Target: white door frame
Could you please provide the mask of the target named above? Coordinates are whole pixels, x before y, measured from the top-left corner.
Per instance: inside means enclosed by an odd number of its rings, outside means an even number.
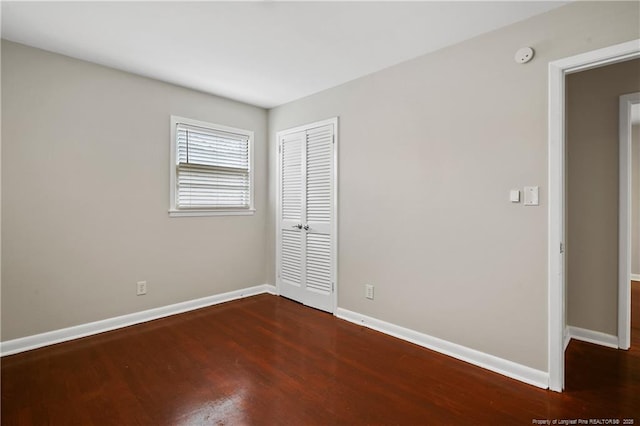
[[[334,128],[333,159],[333,204],[331,213],[332,215],[332,236],[331,261],[333,266],[332,279],[333,284],[332,293],[332,314],[336,315],[338,304],[338,282],[337,278],[338,274],[338,198],[338,143],[339,139],[338,116],[324,120],[306,124],[284,130],[278,131],[276,134],[277,147],[279,147],[282,137],[288,134],[295,133],[317,127],[333,124]],[[281,215],[281,156],[278,151],[277,156],[276,180],[277,184],[276,193],[276,217],[275,230],[276,228],[275,248],[276,252],[275,256],[276,292],[281,295],[280,286],[280,280],[278,275],[281,261],[280,256],[280,252],[281,236],[278,228]]]
[[[620,259],[619,266],[618,322],[618,348],[626,350],[630,348],[631,320],[631,288],[630,284],[631,276],[631,227],[632,215],[631,209],[632,187],[632,158],[631,109],[634,104],[640,104],[640,92],[620,96],[619,111],[620,117],[619,121],[620,173],[620,186],[619,255]]]
[[[564,221],[565,207],[565,75],[640,57],[640,39],[627,42],[554,61],[549,63],[549,114],[548,121],[549,183],[548,273],[548,349],[549,389],[560,392],[564,389],[564,333],[566,325],[564,317],[565,297],[564,246],[565,240],[565,225]]]

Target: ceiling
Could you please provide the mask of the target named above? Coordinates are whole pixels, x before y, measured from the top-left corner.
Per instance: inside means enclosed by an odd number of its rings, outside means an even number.
[[[270,108],[326,89],[393,65],[566,4],[561,2],[304,2],[13,2],[2,1],[2,37],[9,40],[263,107]]]

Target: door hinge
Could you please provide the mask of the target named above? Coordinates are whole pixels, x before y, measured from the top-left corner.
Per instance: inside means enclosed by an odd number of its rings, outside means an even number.
[[[335,135],[336,134],[332,135],[332,144],[335,144]]]
[[[278,149],[278,153],[280,154],[282,149],[282,145],[280,144],[279,143]]]
[[[334,292],[335,290],[335,285],[333,281],[331,284],[331,291]]]
[[[564,246],[562,242],[560,244],[560,253],[564,253]]]

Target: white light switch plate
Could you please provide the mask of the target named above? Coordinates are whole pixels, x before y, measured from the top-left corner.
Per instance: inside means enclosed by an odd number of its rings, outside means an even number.
[[[530,187],[524,186],[524,206],[535,206],[539,205],[539,186],[528,186]]]
[[[510,201],[514,203],[519,203],[520,201],[520,191],[516,189],[517,190],[511,190],[510,193]]]

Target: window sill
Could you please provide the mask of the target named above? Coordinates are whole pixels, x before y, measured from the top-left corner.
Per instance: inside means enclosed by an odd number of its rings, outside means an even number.
[[[232,210],[225,210],[221,209],[211,210],[169,210],[169,217],[193,217],[216,216],[254,215],[256,209],[252,209]]]

